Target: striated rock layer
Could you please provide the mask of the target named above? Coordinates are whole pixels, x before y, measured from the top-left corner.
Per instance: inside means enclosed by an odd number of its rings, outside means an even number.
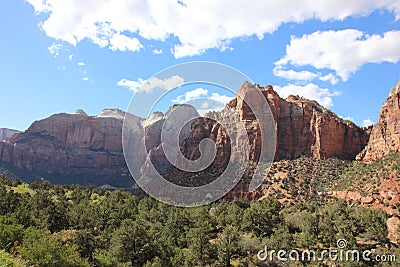
[[[132,185],[132,180],[127,169],[122,152],[121,137],[124,112],[112,110],[102,111],[108,115],[95,117],[89,116],[79,110],[73,114],[57,114],[33,123],[25,132],[17,134],[5,142],[0,142],[0,161],[13,169],[29,171],[24,178],[30,180],[41,177],[57,183],[73,183],[98,185],[107,184],[126,187]],[[137,118],[137,127],[140,127],[140,119]]]
[[[389,154],[392,152],[400,152],[400,81],[399,79],[397,86],[392,89],[386,101],[383,105],[381,109],[378,123],[373,126],[369,142],[365,149],[358,155],[357,159],[362,160],[366,162],[370,162]]]
[[[336,157],[342,159],[353,159],[367,144],[370,133],[351,122],[342,120],[335,114],[321,106],[317,102],[308,100],[297,96],[290,96],[285,99],[280,98],[271,86],[261,87],[257,86],[269,103],[276,125],[276,135],[277,139],[275,160],[288,159],[293,159],[303,155],[319,158]],[[261,141],[258,124],[251,110],[243,100],[250,93],[251,83],[245,83],[238,92],[243,97],[232,100],[221,112],[215,112],[208,115],[217,120],[223,118],[224,124],[234,128],[237,123],[244,123],[250,140],[250,159],[257,161],[260,152],[258,150]],[[209,119],[199,119],[192,126],[192,131],[183,148],[183,152],[189,159],[196,159],[199,153],[194,144],[198,144],[202,138],[209,137],[216,142],[217,148],[223,147],[222,151],[227,151],[230,144],[225,132],[213,121]],[[230,124],[229,119],[231,112],[238,112],[241,122],[235,122],[233,116]],[[221,155],[220,164],[228,158],[225,154]]]
[[[271,86],[261,87],[256,85],[268,102],[275,121],[276,135],[276,147],[275,160],[294,159],[303,155],[318,158],[324,158],[335,157],[341,159],[353,159],[367,144],[369,137],[369,131],[359,127],[351,122],[342,120],[335,114],[321,106],[317,102],[308,100],[297,96],[290,96],[285,99],[280,98]],[[198,147],[199,142],[205,138],[210,138],[216,143],[217,157],[213,164],[224,166],[228,160],[234,160],[235,156],[229,156],[230,138],[227,134],[228,131],[214,121],[221,121],[227,127],[235,133],[238,123],[244,124],[246,129],[250,145],[250,151],[244,151],[252,162],[259,161],[261,142],[260,128],[259,124],[250,108],[242,99],[252,99],[254,103],[258,103],[249,83],[244,83],[238,94],[242,97],[237,97],[233,100],[221,111],[207,114],[211,119],[198,119],[192,125],[192,130],[189,136],[183,143],[182,152],[189,159],[196,160],[200,155]],[[250,164],[239,182],[232,191],[225,196],[226,200],[238,197],[252,199],[260,197],[259,192],[248,192],[249,184],[252,177],[252,169],[254,165]],[[241,139],[248,138],[244,135],[235,135],[238,145],[245,143]],[[239,121],[233,114],[239,114]],[[173,177],[179,177],[175,173]]]
[[[31,179],[42,177],[56,183],[72,183],[100,185],[106,184],[123,187],[132,186],[133,182],[126,165],[122,150],[122,129],[124,115],[132,116],[131,125],[132,133],[140,135],[135,137],[137,143],[144,139],[147,151],[142,163],[141,174],[146,175],[152,163],[158,171],[170,173],[171,181],[180,183],[179,179],[185,175],[190,180],[193,175],[189,173],[179,173],[166,159],[162,148],[161,131],[165,118],[175,109],[173,107],[164,115],[158,112],[146,120],[114,109],[105,110],[97,116],[89,116],[81,109],[71,114],[57,114],[33,123],[27,131],[14,135],[5,142],[0,142],[0,163],[13,170],[24,171],[20,176],[27,175]],[[353,159],[364,147],[368,143],[369,132],[350,122],[346,122],[314,101],[291,95],[286,99],[281,99],[271,86],[261,87],[257,86],[269,103],[275,121],[277,142],[275,159],[292,159],[304,155],[320,158],[335,157],[345,159]],[[249,137],[250,149],[245,156],[256,162],[260,155],[260,127],[252,112],[242,98],[252,97],[249,83],[245,83],[238,92],[240,96],[229,102],[222,111],[209,113],[210,119],[198,118],[191,125],[185,126],[180,136],[181,151],[188,159],[195,160],[200,156],[198,146],[203,138],[210,138],[216,142],[217,155],[210,172],[204,172],[209,178],[199,175],[188,184],[197,185],[214,178],[210,177],[211,172],[218,176],[218,166],[224,167],[230,159],[230,143],[232,137],[240,145],[244,144],[243,139],[247,137],[237,131],[239,124],[244,124]],[[248,186],[247,182],[240,184],[234,191],[234,195],[239,196]],[[221,120],[236,136],[228,136],[226,129],[215,121]],[[185,113],[197,113],[192,107],[187,105]],[[262,101],[253,100],[262,106]],[[137,155],[138,160],[144,155]],[[244,174],[245,178],[251,175]],[[239,114],[236,118],[233,114]]]

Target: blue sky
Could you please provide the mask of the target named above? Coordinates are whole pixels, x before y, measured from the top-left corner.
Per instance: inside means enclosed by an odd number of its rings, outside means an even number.
[[[125,110],[134,94],[145,80],[162,70],[176,64],[192,61],[213,61],[232,66],[250,77],[254,82],[264,86],[270,84],[284,97],[290,94],[298,94],[318,101],[344,118],[349,118],[360,125],[377,121],[380,108],[391,88],[395,86],[400,75],[400,4],[398,0],[375,1],[369,0],[346,1],[342,0],[312,1],[307,0],[257,1],[215,1],[125,0],[115,1],[97,0],[77,1],[8,0],[0,2],[0,35],[0,70],[2,102],[1,106],[0,127],[24,130],[34,121],[58,112],[72,112],[80,107],[91,115],[95,115],[105,108],[117,108]],[[207,98],[214,98],[216,105],[230,95],[211,87],[190,85],[178,92],[172,92],[165,105],[184,102],[188,95]]]

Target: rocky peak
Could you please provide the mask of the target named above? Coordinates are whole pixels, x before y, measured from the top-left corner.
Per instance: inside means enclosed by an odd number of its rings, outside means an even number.
[[[166,118],[173,116],[178,107],[185,111],[175,114],[179,116],[190,114],[197,116],[197,112],[191,105],[174,105],[164,114],[156,111],[146,120],[117,109],[105,109],[97,116],[89,116],[80,109],[72,114],[61,113],[33,123],[26,132],[17,135],[7,142],[0,142],[0,161],[14,168],[37,172],[55,177],[60,174],[70,177],[85,177],[82,182],[76,180],[72,182],[98,184],[102,181],[119,183],[120,179],[124,184],[130,179],[122,151],[122,127],[124,116],[130,116],[129,125],[130,133],[135,136],[136,141],[144,140],[148,152],[141,172],[145,175],[151,162],[160,170],[166,170],[172,166],[166,161],[161,142],[161,131]],[[293,96],[283,100],[270,85],[263,87],[256,84],[255,89],[260,90],[268,102],[275,120],[277,141],[275,159],[290,159],[306,155],[318,158],[334,157],[343,158],[353,158],[366,144],[369,136],[367,132],[353,124],[346,124],[333,113],[326,110],[315,102]],[[240,147],[245,145],[244,138],[249,139],[250,151],[244,152],[250,160],[258,160],[260,151],[260,125],[243,99],[255,98],[253,102],[260,105],[265,103],[254,91],[254,87],[246,81],[240,89],[236,98],[229,102],[223,110],[211,112],[211,118],[200,118],[182,128],[179,138],[182,153],[189,159],[196,160],[199,156],[198,144],[205,138],[211,138],[216,144],[217,151],[216,166],[224,165],[230,158],[230,137],[227,130],[237,134],[233,137]],[[247,133],[239,133],[238,124],[243,124]],[[225,128],[218,124],[215,120],[221,120]],[[261,110],[267,107],[259,106]]]
[[[354,124],[347,124],[335,114],[320,105],[315,101],[308,100],[298,96],[290,96],[286,99],[282,99],[274,90],[272,86],[261,87],[260,85],[255,85],[256,88],[261,90],[268,102],[276,123],[277,137],[276,159],[292,159],[304,155],[319,158],[338,157],[336,158],[350,159],[354,158],[366,145],[369,137],[368,133]],[[238,96],[233,100],[229,102],[226,108],[220,112],[216,114],[215,118],[224,118],[229,121],[230,112],[234,111],[238,113],[242,122],[234,122],[233,116],[230,120],[233,122],[226,124],[234,127],[235,123],[244,123],[251,141],[251,147],[254,151],[258,147],[260,141],[257,132],[259,127],[252,111],[243,99],[246,99],[257,96],[251,93],[255,86],[246,81],[237,93]],[[203,138],[208,134],[210,138],[217,141],[217,146],[218,147],[228,147],[229,139],[224,136],[224,132],[212,130],[217,127],[210,121],[205,120],[202,122],[197,122],[193,127],[192,133],[189,138],[191,141],[186,143],[195,144],[199,142],[198,138]],[[185,155],[192,155],[197,153],[191,152],[193,148],[189,147],[184,147]],[[255,160],[258,156],[259,152],[253,151],[249,154],[253,156]],[[255,103],[263,103],[257,98],[251,100]],[[197,135],[193,133],[203,133]],[[227,142],[223,144],[218,142]]]
[[[400,93],[400,80],[399,78],[397,85],[393,88],[390,90],[389,97],[396,95]]]
[[[117,109],[104,109],[101,113],[97,115],[97,117],[110,118],[120,119],[120,120],[124,119],[125,113],[124,111]]]
[[[71,114],[81,115],[84,116],[88,116],[88,115],[84,110],[80,109],[79,109],[75,111]]]
[[[370,162],[378,158],[382,157],[391,153],[392,152],[400,152],[400,79],[396,86],[390,90],[390,94],[381,108],[378,123],[372,127],[371,136],[367,146],[357,158],[366,162]]]
[[[150,126],[159,121],[164,119],[164,114],[161,112],[157,111],[153,113],[152,114],[152,115],[148,118],[142,122],[142,126],[145,128]]]

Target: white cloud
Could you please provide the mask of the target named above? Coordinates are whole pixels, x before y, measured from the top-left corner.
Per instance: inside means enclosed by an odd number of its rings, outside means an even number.
[[[35,13],[40,14],[38,13],[48,12],[52,9],[51,8],[47,2],[42,0],[29,0],[28,2],[34,7],[35,11]]]
[[[203,116],[207,113],[213,111],[219,111],[223,109],[225,107],[226,103],[223,103],[209,99],[208,99],[200,105],[200,107],[199,108],[196,104],[195,107],[197,108],[197,112],[202,116]]]
[[[374,123],[372,120],[368,119],[364,119],[362,122],[362,125],[363,127],[367,127],[375,124]]]
[[[172,103],[179,104],[185,104],[183,103],[189,104],[195,107],[198,113],[203,117],[207,112],[214,111],[218,111],[223,109],[229,101],[235,97],[232,97],[214,92],[210,94],[208,90],[200,87],[193,90],[180,95],[171,101]]]
[[[48,47],[48,49],[51,55],[54,55],[52,56],[56,57],[58,56],[61,49],[63,49],[63,45],[58,43],[54,43]]]
[[[218,93],[212,93],[210,97],[208,98],[210,99],[221,103],[225,105],[226,104],[234,98],[235,97],[231,97],[226,95],[221,95]]]
[[[184,83],[184,79],[181,76],[175,75],[171,77],[166,79],[160,79],[156,77],[153,77],[149,79],[143,84],[142,89],[143,91],[150,92],[155,88],[159,88],[167,90],[170,90]]]
[[[211,110],[215,110],[214,106],[223,107],[230,101],[235,97],[224,95],[214,92],[209,95],[209,91],[206,89],[200,87],[190,91],[189,91],[179,96],[172,100],[170,100],[174,103],[182,104],[185,103],[202,98],[206,98],[206,100],[201,102],[201,104],[199,105],[201,109],[206,109],[212,106]]]
[[[320,74],[318,74],[311,72],[307,71],[303,71],[285,70],[282,69],[278,66],[273,69],[273,72],[275,76],[284,78],[290,80],[310,81],[315,79],[319,77]]]
[[[140,78],[136,81],[134,81],[126,79],[122,79],[116,83],[119,86],[125,87],[127,88],[134,92],[145,92],[149,93],[153,91],[154,88],[160,88],[166,90],[170,90],[184,83],[184,79],[181,76],[175,75],[165,79],[160,79],[157,77],[153,77],[147,80],[142,80],[144,79]]]
[[[344,117],[343,117],[339,115],[340,118],[344,120],[354,121],[354,118],[350,116]]]
[[[334,74],[330,73],[324,76],[319,77],[320,80],[323,81],[328,81],[333,85],[337,84],[339,81],[338,76],[337,78]]]
[[[207,113],[213,111],[218,111],[222,110],[225,106],[226,103],[222,103],[217,101],[214,101],[210,99],[208,99],[202,103],[198,108],[196,105],[197,111],[201,116],[203,116]]]
[[[189,91],[184,94],[179,96],[171,101],[174,103],[181,104],[185,103],[201,98],[207,97],[208,93],[208,90],[200,87],[201,88],[197,88],[191,91]]]
[[[326,88],[321,88],[315,84],[311,83],[303,86],[291,84],[281,87],[276,85],[274,88],[278,93],[281,97],[285,98],[291,95],[298,95],[308,99],[317,101],[320,104],[327,108],[333,107],[333,101],[332,97],[341,95],[341,92],[337,91],[333,91],[333,92]]]
[[[83,62],[81,61],[76,64],[80,67],[81,67],[80,71],[82,74],[82,80],[85,81],[89,81],[93,82],[93,80],[89,77],[88,76],[88,72],[86,64]]]
[[[153,55],[154,54],[158,55],[163,53],[163,50],[161,49],[154,49],[153,51]]]
[[[125,87],[134,92],[138,92],[140,88],[143,84],[146,81],[140,78],[139,77],[138,81],[134,81],[126,79],[122,79],[119,81],[117,83],[118,86]]]
[[[196,46],[194,45],[175,45],[173,49],[171,49],[171,52],[174,54],[175,58],[180,58],[188,56],[195,56],[203,54],[205,51],[205,49],[200,49]]]
[[[279,61],[274,68],[273,70],[273,74],[278,77],[284,78],[288,80],[293,80],[298,81],[309,82],[314,80],[318,78],[319,80],[327,82],[329,81],[332,85],[336,85],[339,81],[338,77],[331,73],[322,76],[321,72],[316,73],[308,71],[302,70],[303,71],[287,70],[282,69],[283,66],[279,64]]]
[[[171,48],[176,58],[181,57],[200,54],[213,47],[224,51],[233,39],[254,36],[260,39],[267,33],[273,33],[281,24],[293,22],[297,23],[312,19],[323,21],[332,20],[342,20],[351,16],[365,16],[376,10],[386,10],[393,13],[400,20],[400,5],[398,0],[387,0],[383,1],[369,0],[350,1],[346,0],[332,0],[320,1],[302,0],[294,1],[290,0],[270,1],[249,0],[245,2],[238,0],[214,0],[188,1],[183,5],[175,0],[122,0],[118,1],[98,0],[71,0],[67,1],[51,0],[44,1],[38,0],[27,0],[35,9],[35,13],[47,13],[46,17],[42,23],[42,28],[49,37],[75,45],[84,39],[88,39],[102,47],[107,47],[119,50],[123,47],[127,50],[136,51],[140,48],[138,41],[134,40],[128,45],[120,45],[118,41],[111,39],[121,36],[129,37],[121,33],[127,33],[131,36],[152,40],[162,41],[169,37],[175,37],[177,41],[173,43]]]
[[[134,52],[138,51],[143,47],[137,38],[131,38],[124,35],[118,34],[116,34],[111,37],[110,42],[110,46],[109,48],[113,51],[130,51]]]
[[[359,68],[368,63],[381,63],[383,62],[396,63],[400,61],[400,49],[398,48],[400,41],[400,31],[390,31],[383,34],[383,36],[379,35],[369,35],[354,29],[348,29],[336,31],[319,31],[299,37],[292,37],[290,43],[286,48],[286,55],[274,64],[279,68],[294,66],[298,67],[305,66],[311,66],[319,70],[326,69],[333,70],[343,81],[347,81],[351,74],[355,73]],[[320,78],[322,80],[329,80],[333,84],[337,82],[337,77],[329,74]]]

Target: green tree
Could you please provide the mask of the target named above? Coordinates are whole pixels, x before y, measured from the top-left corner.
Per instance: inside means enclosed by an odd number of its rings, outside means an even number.
[[[252,202],[249,208],[245,211],[244,216],[244,229],[248,231],[252,232],[258,237],[269,237],[273,232],[275,228],[279,226],[279,224],[283,223],[283,220],[280,214],[281,204],[276,199],[270,198],[264,199],[266,200]]]
[[[347,206],[347,204],[343,202],[337,202],[339,203],[330,204],[326,205],[319,215],[318,236],[321,242],[328,247],[335,247],[338,239],[345,239],[347,242],[349,248],[353,247],[356,243],[355,237],[357,236],[357,225],[355,222],[355,218],[351,208]]]
[[[216,212],[215,211],[216,215],[217,222],[220,227],[224,227],[228,225],[231,225],[240,228],[243,226],[243,218],[245,209],[249,207],[248,206],[240,200],[236,199],[235,200],[231,202],[223,201],[219,203],[218,204],[215,208]]]
[[[0,184],[0,216],[8,214],[13,213],[18,206],[21,199],[21,196],[17,193],[11,190],[9,190],[2,184]]]
[[[231,261],[232,257],[235,253],[239,251],[239,242],[240,236],[239,231],[236,227],[232,226],[227,226],[222,232],[219,236],[219,239],[217,243],[218,253],[221,264],[226,267],[230,267],[231,265]]]
[[[285,221],[288,226],[290,231],[294,232],[294,236],[296,240],[299,247],[305,248],[309,248],[317,244],[318,239],[318,220],[317,215],[306,210],[301,211],[292,211],[292,213],[285,215]]]
[[[18,224],[15,219],[2,216],[0,216],[0,249],[6,249],[8,250],[14,242],[20,240],[22,236],[23,232],[23,225]]]
[[[98,227],[100,221],[97,210],[99,205],[94,204],[88,199],[82,199],[78,202],[73,204],[70,208],[67,215],[71,228],[78,230],[92,230]]]
[[[176,247],[183,248],[187,246],[187,240],[186,236],[187,228],[190,228],[194,220],[190,215],[191,210],[187,209],[174,207],[170,207],[169,209],[167,221],[165,222],[164,231],[165,238],[172,247]],[[177,229],[181,229],[178,232]]]
[[[84,266],[89,266],[87,262],[79,256],[79,254],[75,246],[69,246],[65,245],[48,231],[32,227],[26,229],[22,243],[19,249],[19,253],[22,258],[28,260],[31,264],[35,264],[40,266],[59,267],[69,266],[73,267]]]
[[[212,237],[212,232],[213,228],[209,222],[205,221],[199,221],[197,227],[190,228],[187,233],[187,237],[188,247],[193,259],[196,263],[196,265],[200,266],[204,266],[212,262],[215,255],[215,247],[209,242]]]
[[[74,241],[74,242],[77,246],[77,249],[80,254],[82,258],[86,258],[90,261],[88,262],[92,262],[94,261],[93,256],[94,253],[98,247],[98,241],[96,236],[93,230],[90,230],[86,229],[84,230],[80,230],[76,231],[76,237]]]
[[[154,245],[151,240],[146,230],[145,223],[142,221],[137,221],[130,219],[125,219],[122,223],[120,228],[115,231],[111,240],[113,254],[118,258],[125,262],[130,262],[132,266],[141,266],[149,260],[151,261],[155,254]]]
[[[27,224],[50,230],[52,232],[59,231],[68,227],[67,212],[67,207],[65,202],[61,202],[57,197],[52,190],[48,191],[38,188],[35,194],[28,198],[26,204],[22,206],[21,214],[18,215],[21,217],[25,217]]]
[[[388,231],[386,223],[389,216],[382,210],[374,210],[364,207],[360,207],[357,211],[357,217],[359,224],[359,228],[360,236],[364,238],[368,241],[373,241],[377,242],[381,244],[385,244],[389,242],[388,237]]]

